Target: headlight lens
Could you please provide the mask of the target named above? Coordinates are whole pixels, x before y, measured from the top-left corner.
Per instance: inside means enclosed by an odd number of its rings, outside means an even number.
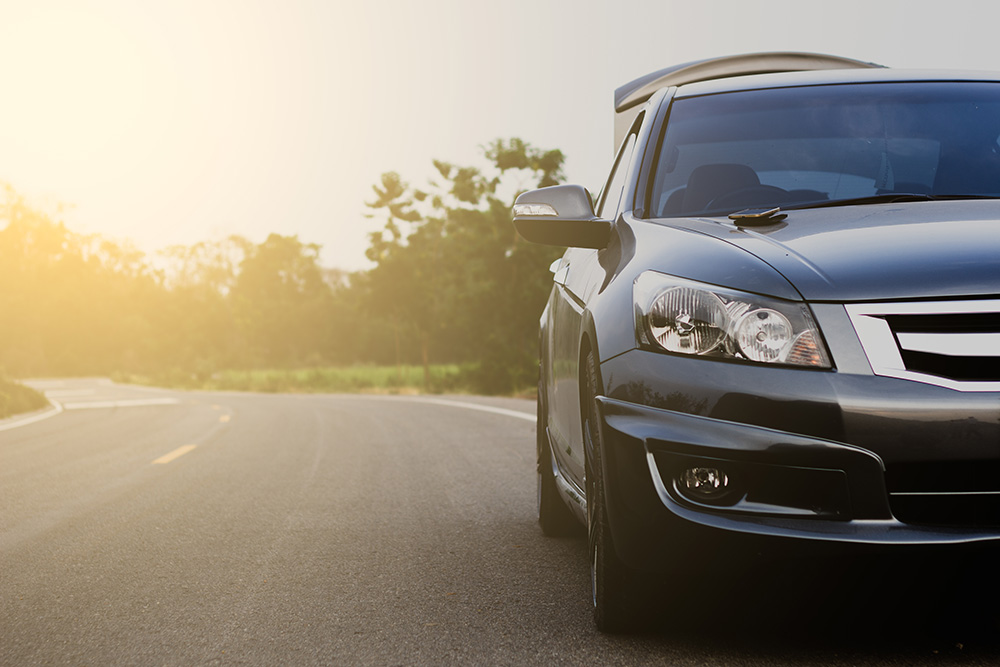
[[[718,347],[724,341],[724,329],[727,319],[725,303],[712,293],[687,287],[679,286],[664,290],[655,297],[650,307],[648,319],[650,332],[654,340],[665,349],[693,354],[704,354]]]
[[[647,270],[635,281],[634,290],[637,337],[643,346],[675,353],[747,360],[755,362],[829,368],[831,364],[820,334],[807,306],[801,303],[786,302],[686,280]]]

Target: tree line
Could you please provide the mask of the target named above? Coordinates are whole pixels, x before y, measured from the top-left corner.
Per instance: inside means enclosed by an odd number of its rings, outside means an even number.
[[[15,377],[131,373],[155,377],[174,372],[202,378],[222,369],[295,368],[328,365],[467,363],[470,384],[483,391],[504,392],[532,385],[535,372],[537,321],[551,284],[545,269],[560,251],[525,243],[517,237],[508,213],[514,196],[523,189],[555,184],[561,181],[563,157],[559,150],[539,150],[518,139],[497,140],[483,148],[486,167],[460,166],[434,160],[435,179],[423,185],[411,185],[395,172],[383,174],[367,207],[383,228],[372,234],[367,252],[373,268],[351,273],[321,266],[318,245],[275,233],[259,244],[239,236],[169,248],[152,256],[140,252],[126,242],[70,231],[56,214],[33,206],[8,186],[0,203],[0,368]]]

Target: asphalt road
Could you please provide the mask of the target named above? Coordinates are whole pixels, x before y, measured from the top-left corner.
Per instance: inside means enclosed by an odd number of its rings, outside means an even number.
[[[591,627],[586,546],[582,538],[544,539],[534,521],[533,402],[516,399],[182,393],[114,385],[97,379],[38,383],[63,410],[32,422],[0,422],[0,665],[399,664],[635,664],[720,665],[829,664],[1000,664],[993,554],[977,552],[944,561],[866,555],[822,560],[800,557],[764,562],[664,600],[664,608],[692,610],[685,622],[665,621],[648,633],[626,637],[600,635]]]

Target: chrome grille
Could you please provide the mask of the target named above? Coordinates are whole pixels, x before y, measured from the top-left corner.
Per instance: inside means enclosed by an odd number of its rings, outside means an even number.
[[[883,304],[849,304],[846,308],[875,374],[890,377],[912,380],[962,391],[1000,391],[1000,300],[971,300],[965,301],[926,302]]]

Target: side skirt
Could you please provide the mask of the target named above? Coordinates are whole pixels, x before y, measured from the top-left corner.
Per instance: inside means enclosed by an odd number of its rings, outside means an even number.
[[[549,442],[549,449],[554,480],[559,491],[576,517],[586,526],[587,520],[587,505],[585,493],[573,483],[571,479],[563,474],[552,452],[554,445],[551,431],[546,427],[546,432]]]

